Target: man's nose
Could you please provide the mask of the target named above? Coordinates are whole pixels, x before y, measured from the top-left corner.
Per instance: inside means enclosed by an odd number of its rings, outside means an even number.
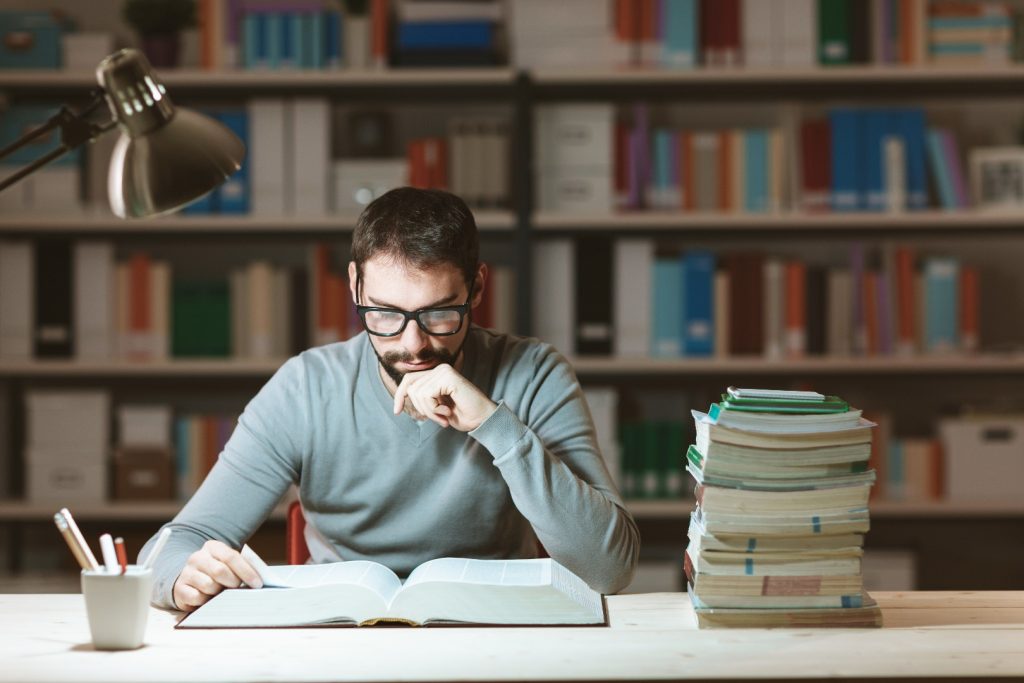
[[[410,354],[417,355],[422,349],[428,345],[427,335],[421,330],[416,320],[409,320],[407,325],[401,336],[401,342],[403,346]]]

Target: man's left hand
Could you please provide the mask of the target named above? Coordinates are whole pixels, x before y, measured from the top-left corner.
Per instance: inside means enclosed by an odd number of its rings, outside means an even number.
[[[434,421],[443,427],[452,427],[463,432],[473,431],[493,413],[497,405],[449,364],[441,364],[428,370],[406,374],[394,395],[394,414],[400,414],[408,401],[414,413]]]

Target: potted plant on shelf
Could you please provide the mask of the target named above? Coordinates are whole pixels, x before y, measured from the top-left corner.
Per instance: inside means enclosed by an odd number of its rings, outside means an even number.
[[[154,67],[171,68],[178,66],[181,41],[181,31],[196,24],[196,0],[125,0],[122,13],[125,20],[139,35],[142,50]]]

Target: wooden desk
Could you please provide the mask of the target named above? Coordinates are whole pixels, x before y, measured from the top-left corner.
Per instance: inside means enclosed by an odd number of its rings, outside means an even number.
[[[0,681],[318,681],[333,680],[374,681],[705,680],[851,677],[855,678],[1024,677],[1024,592],[876,593],[887,625],[883,630],[698,630],[686,595],[670,593],[609,597],[611,628],[425,628],[238,630],[173,630],[174,615],[153,609],[147,632],[147,646],[135,651],[111,653],[93,651],[81,595],[0,595]]]

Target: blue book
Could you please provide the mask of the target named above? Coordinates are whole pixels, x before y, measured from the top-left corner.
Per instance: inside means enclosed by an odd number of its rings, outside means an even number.
[[[928,198],[926,164],[926,123],[924,111],[921,107],[897,110],[898,126],[902,133],[905,148],[907,195],[907,204],[910,209],[928,209]]]
[[[325,16],[324,12],[314,12],[306,15],[307,34],[309,37],[309,48],[307,54],[308,58],[306,68],[319,69],[323,69],[326,63],[325,38]]]
[[[957,323],[959,319],[958,293],[959,287],[959,261],[950,257],[934,257],[926,259],[924,264],[925,332],[925,347],[928,352],[947,352],[957,350],[958,344]]]
[[[301,36],[295,34],[302,29],[299,15],[289,12],[282,12],[276,15],[278,23],[276,27],[280,34],[279,40],[280,50],[277,67],[298,67],[300,63],[299,53],[302,43]]]
[[[864,157],[866,200],[866,209],[873,211],[884,211],[887,206],[886,177],[884,147],[885,138],[889,135],[891,127],[891,116],[886,110],[873,109],[863,112],[864,135],[866,142],[863,153]]]
[[[260,64],[260,59],[258,51],[260,39],[260,29],[259,25],[260,19],[256,14],[246,14],[242,19],[242,66],[247,69],[257,68]]]
[[[939,131],[935,129],[929,129],[927,135],[928,156],[935,185],[938,189],[939,198],[943,208],[947,210],[954,210],[958,208],[956,193],[945,157],[943,149],[943,142]]]
[[[832,155],[831,165],[832,177],[832,207],[834,211],[841,212],[857,211],[860,205],[860,192],[863,167],[861,137],[861,116],[858,111],[846,108],[832,110],[829,115]]]
[[[682,323],[681,315],[683,290],[682,265],[680,259],[656,259],[653,268],[652,297],[653,301],[651,345],[651,356],[656,357],[676,357],[681,355]]]
[[[663,0],[663,19],[662,24],[664,33],[663,48],[663,64],[670,67],[695,67],[698,62],[697,56],[698,44],[697,32],[699,5],[698,0]]]
[[[225,214],[245,214],[249,212],[250,200],[250,186],[248,160],[244,160],[240,169],[227,179],[218,189],[219,211]],[[237,135],[247,149],[250,143],[248,132],[248,115],[244,109],[218,111],[214,117]]]
[[[341,66],[343,53],[342,36],[343,21],[341,13],[337,11],[327,11],[324,16],[324,49],[326,66],[332,68]]]
[[[267,38],[266,43],[266,66],[273,69],[281,68],[283,52],[283,13],[277,12],[268,12],[261,15],[265,18],[266,26],[265,34]]]
[[[672,153],[673,131],[659,128],[653,131],[654,143],[653,172],[653,185],[655,189],[654,208],[667,208],[669,201],[669,197],[672,190]]]
[[[397,24],[396,46],[400,49],[422,50],[427,49],[490,49],[494,43],[494,24],[486,21],[432,21],[430,22],[401,22]]]
[[[683,356],[712,356],[714,349],[714,302],[713,298],[716,257],[713,252],[702,250],[693,250],[685,253],[682,258],[683,278],[683,342]]]
[[[974,29],[993,28],[995,29],[1012,27],[1012,20],[1007,16],[990,15],[992,16],[960,17],[933,17],[928,19],[928,25],[930,29]]]
[[[746,211],[757,213],[769,211],[770,205],[768,176],[769,158],[769,137],[767,131],[763,129],[747,129],[742,132],[742,143],[744,147],[744,191],[743,204]]]

